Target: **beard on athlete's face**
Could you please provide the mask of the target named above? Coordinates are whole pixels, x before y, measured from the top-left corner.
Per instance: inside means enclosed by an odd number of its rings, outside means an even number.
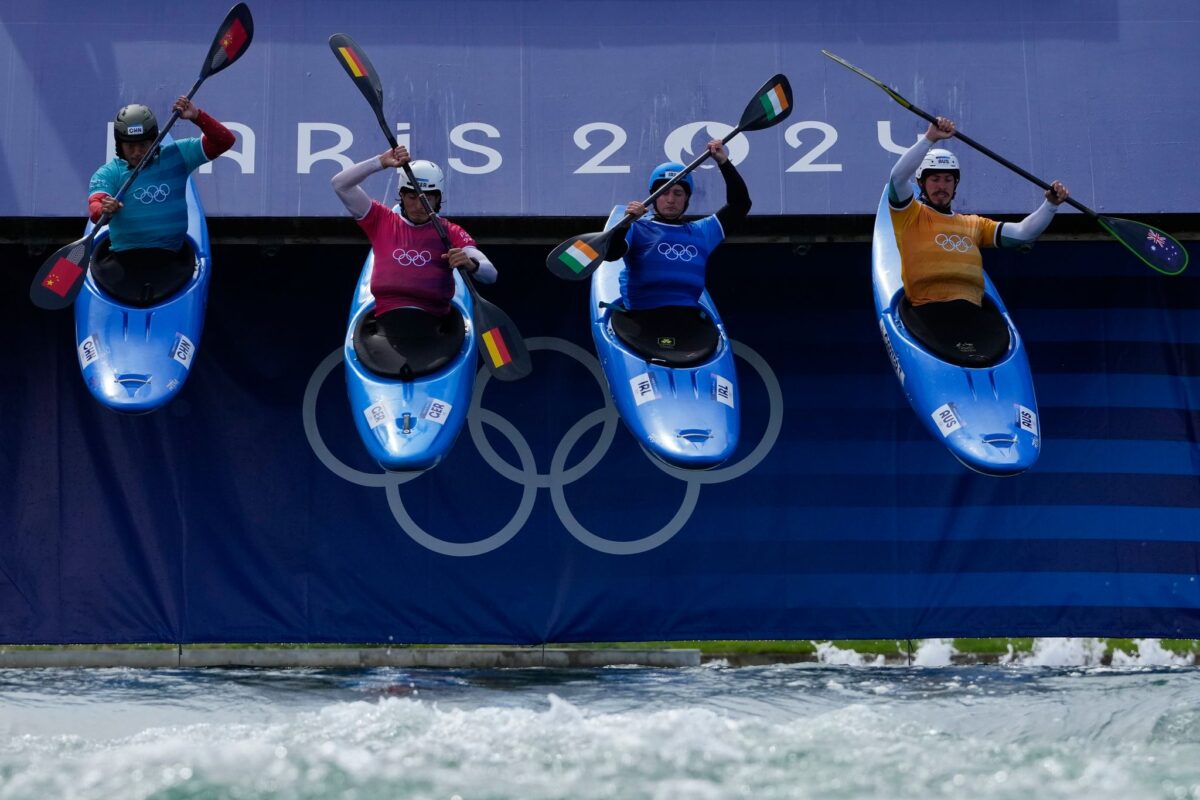
[[[946,173],[935,173],[923,178],[921,189],[932,204],[943,207],[948,207],[955,195],[958,181],[953,175]]]

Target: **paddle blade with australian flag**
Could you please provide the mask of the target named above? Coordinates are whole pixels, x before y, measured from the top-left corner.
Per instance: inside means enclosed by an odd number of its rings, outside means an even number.
[[[232,64],[246,52],[253,38],[254,26],[250,11],[246,3],[239,3],[230,10],[221,26],[205,61],[202,77],[207,77],[218,72]]]
[[[1150,267],[1166,275],[1177,275],[1185,270],[1189,262],[1189,253],[1175,238],[1164,232],[1145,224],[1130,220],[1100,216],[1098,221],[1107,231]]]

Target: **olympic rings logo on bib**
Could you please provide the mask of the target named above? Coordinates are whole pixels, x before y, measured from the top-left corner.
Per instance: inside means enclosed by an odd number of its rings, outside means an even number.
[[[935,244],[947,251],[968,252],[972,249],[973,244],[970,238],[956,234],[949,234],[940,233],[934,238]]]
[[[689,261],[697,257],[699,253],[697,248],[693,245],[672,244],[665,242],[660,242],[657,247],[657,252],[672,261],[678,260]]]
[[[164,202],[168,197],[170,193],[170,187],[166,183],[157,185],[138,188],[131,193],[134,199],[144,204],[148,204]]]
[[[395,249],[392,255],[394,260],[401,266],[412,266],[419,267],[424,266],[430,262],[432,257],[429,251],[425,250],[420,251],[400,249]]]

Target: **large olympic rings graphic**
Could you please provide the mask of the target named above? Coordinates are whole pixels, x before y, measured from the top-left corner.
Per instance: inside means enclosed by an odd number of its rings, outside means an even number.
[[[669,541],[692,518],[702,485],[734,480],[756,467],[774,447],[782,427],[783,402],[781,386],[771,367],[755,350],[737,341],[732,342],[734,353],[752,367],[763,381],[769,400],[769,415],[762,439],[748,455],[736,464],[705,471],[694,471],[670,467],[647,453],[647,457],[663,472],[686,483],[685,497],[675,515],[660,530],[636,540],[610,540],[588,530],[576,519],[567,502],[563,489],[587,475],[609,451],[620,421],[597,358],[582,347],[556,337],[534,337],[526,340],[528,351],[553,351],[574,358],[592,373],[602,391],[604,406],[585,415],[566,432],[554,450],[548,473],[538,473],[533,452],[524,436],[506,419],[480,405],[491,375],[482,367],[477,375],[466,422],[470,435],[484,461],[506,479],[522,486],[521,500],[512,518],[498,532],[472,543],[445,542],[421,528],[405,509],[399,487],[425,473],[362,472],[345,465],[328,449],[320,435],[316,418],[316,401],[323,383],[342,360],[342,347],[334,351],[320,363],[309,380],[303,399],[303,421],[306,437],[319,460],[338,477],[361,486],[385,489],[390,510],[404,532],[421,546],[442,555],[462,557],[482,555],[503,546],[521,530],[531,517],[539,488],[549,488],[553,508],[567,531],[586,547],[611,555],[629,555],[647,552]],[[592,450],[572,467],[565,465],[571,450],[583,435],[598,424],[604,427]],[[509,441],[521,465],[512,466],[493,449],[482,429],[486,423]]]
[[[140,187],[132,192],[133,198],[145,204],[164,202],[168,197],[170,193],[170,186],[164,183],[156,185]]]
[[[679,260],[690,261],[698,256],[698,249],[693,245],[685,245],[674,243],[660,242],[657,247],[657,251],[669,260]]]
[[[426,250],[418,251],[399,248],[394,250],[392,255],[394,260],[401,266],[423,266],[430,262],[432,257],[430,252]]]
[[[972,241],[967,237],[956,234],[947,235],[943,233],[938,233],[934,240],[937,245],[943,249],[949,251],[967,252],[971,250],[973,245]]]

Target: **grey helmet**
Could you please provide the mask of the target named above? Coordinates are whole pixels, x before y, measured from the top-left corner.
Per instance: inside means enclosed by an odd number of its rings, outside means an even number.
[[[114,135],[117,140],[123,142],[153,141],[158,135],[158,125],[155,115],[147,106],[139,104],[129,104],[120,109],[116,116],[114,124]]]

